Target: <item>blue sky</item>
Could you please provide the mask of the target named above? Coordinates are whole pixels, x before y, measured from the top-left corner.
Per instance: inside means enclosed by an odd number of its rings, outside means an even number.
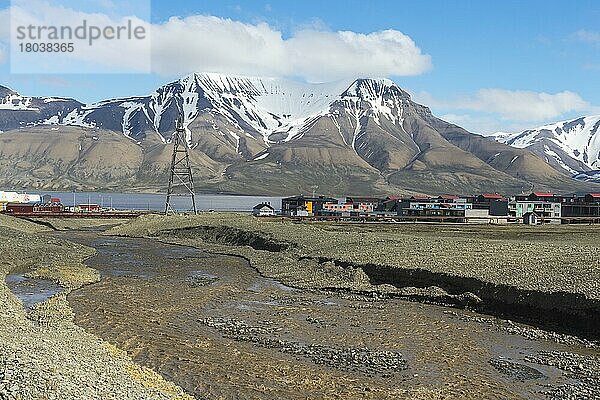
[[[352,75],[386,75],[410,92],[416,100],[430,106],[434,113],[476,132],[489,133],[498,130],[514,131],[562,119],[600,112],[600,4],[596,1],[364,1],[175,1],[151,2],[151,23],[164,28],[158,33],[153,33],[153,44],[158,35],[169,36],[171,41],[159,39],[172,49],[172,42],[195,43],[207,34],[193,30],[209,16],[218,17],[210,21],[216,48],[210,49],[210,42],[202,44],[205,54],[192,46],[193,54],[183,55],[185,47],[163,53],[172,63],[159,62],[152,74],[109,74],[31,75],[11,74],[7,56],[0,65],[0,83],[28,95],[61,95],[91,102],[111,97],[147,94],[166,82],[199,68],[222,68],[235,73],[253,75],[259,74],[278,75],[313,81],[331,80]],[[338,59],[328,62],[327,54],[315,55],[302,65],[303,58],[274,66],[253,64],[250,59],[236,65],[236,59],[220,52],[232,45],[223,37],[242,26],[255,35],[254,29],[264,33],[269,51],[255,53],[260,58],[279,57],[277,52],[282,43],[291,51],[305,53],[332,52]],[[336,51],[340,31],[353,33],[343,44],[359,42],[359,50]],[[379,59],[360,46],[371,43],[396,56]],[[168,29],[171,17],[178,17],[182,30]],[[390,30],[398,32],[390,39],[376,33]],[[9,7],[9,1],[0,0],[0,10]],[[5,54],[9,44],[0,37]],[[402,48],[395,52],[395,43]],[[414,43],[405,43],[406,37]]]

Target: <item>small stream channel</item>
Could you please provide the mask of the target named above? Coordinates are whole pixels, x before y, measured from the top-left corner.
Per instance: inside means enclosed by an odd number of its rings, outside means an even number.
[[[297,290],[260,275],[243,258],[209,253],[196,248],[166,244],[150,239],[99,236],[98,232],[71,231],[55,233],[60,237],[95,248],[98,252],[85,263],[101,272],[101,281],[72,292],[68,297],[78,325],[125,350],[138,362],[152,368],[199,398],[274,399],[299,399],[333,397],[352,399],[395,399],[416,389],[433,397],[441,393],[450,398],[485,398],[546,399],[544,392],[561,389],[567,394],[575,387],[587,385],[586,376],[571,372],[569,362],[561,369],[550,362],[534,361],[554,352],[582,357],[598,356],[597,350],[587,348],[579,342],[560,343],[541,337],[516,334],[514,324],[467,311],[394,299],[377,301],[345,296],[341,293],[322,293]],[[27,305],[61,288],[45,281],[33,282],[15,273],[7,279],[11,288]]]

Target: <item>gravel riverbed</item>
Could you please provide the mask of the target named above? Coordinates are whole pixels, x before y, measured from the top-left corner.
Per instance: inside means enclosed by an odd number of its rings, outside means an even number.
[[[0,215],[0,400],[77,399],[190,399],[183,390],[149,369],[133,363],[127,354],[73,323],[73,313],[66,300],[68,292],[100,279],[97,272],[83,265],[83,260],[94,254],[93,249],[70,242],[50,237],[47,229],[31,223]],[[16,270],[56,281],[64,287],[65,291],[26,311],[22,304],[11,292],[6,285],[4,276]]]
[[[522,293],[545,301],[559,291],[570,297],[561,298],[593,306],[599,298],[599,230],[595,227],[479,227],[467,226],[295,224],[279,220],[262,220],[240,215],[205,214],[197,216],[146,216],[123,224],[103,233],[82,230],[70,231],[68,221],[59,225],[67,231],[51,233],[48,228],[0,215],[0,399],[282,399],[331,398],[358,399],[600,399],[600,348],[598,341],[472,312],[491,298],[475,284],[473,293],[460,285],[466,278],[496,288],[516,288],[517,301],[533,301]],[[4,283],[8,273],[57,283],[65,290],[26,310]],[[403,272],[390,275],[390,268]]]
[[[589,366],[599,365],[598,348],[596,342],[454,308],[402,300],[406,298],[462,307],[453,296],[438,288],[398,288],[391,285],[373,285],[362,270],[295,256],[298,245],[275,238],[272,242],[240,229],[235,231],[210,230],[210,237],[203,231],[196,237],[171,231],[153,233],[157,238],[112,237],[89,237],[73,233],[72,239],[99,249],[98,256],[88,260],[88,265],[99,270],[103,276],[101,282],[74,292],[69,298],[79,324],[126,349],[136,361],[152,367],[179,384],[192,394],[201,394],[207,398],[268,399],[342,398],[347,399],[426,399],[449,398],[482,399],[516,399],[577,398],[577,393],[588,393],[588,399],[599,396],[597,389],[584,375],[573,375],[559,365],[545,362],[544,354],[555,352],[563,359],[579,356]],[[191,276],[209,277],[209,281],[191,285]],[[289,279],[282,286],[277,280],[277,270]],[[117,273],[106,260],[111,260],[125,270]],[[275,264],[289,256],[287,264]]]

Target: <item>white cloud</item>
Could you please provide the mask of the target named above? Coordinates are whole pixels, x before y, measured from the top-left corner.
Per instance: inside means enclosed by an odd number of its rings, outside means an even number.
[[[431,69],[431,59],[420,50],[408,36],[393,30],[363,34],[346,31],[340,32],[306,29],[295,32],[290,38],[284,39],[282,33],[263,23],[251,24],[210,16],[195,16],[182,19],[173,17],[164,24],[154,26],[152,31],[153,51],[153,69],[160,73],[179,74],[195,71],[209,71],[278,76],[298,76],[313,81],[322,81],[361,76],[386,76],[417,75]]]
[[[584,42],[595,44],[600,44],[600,32],[591,31],[587,30],[579,30],[572,35],[575,39]]]
[[[471,132],[484,135],[492,134],[500,131],[505,132],[519,132],[532,127],[530,124],[522,122],[507,121],[490,115],[482,115],[478,113],[466,114],[449,113],[438,116],[443,120],[457,125],[466,129]]]
[[[583,111],[590,108],[590,104],[581,98],[578,94],[568,91],[552,94],[542,92],[524,91],[514,91],[499,89],[482,89],[472,98],[465,101],[465,107],[475,110],[497,113],[506,118],[524,121],[536,121],[554,118],[571,111]]]
[[[255,74],[280,75],[286,72],[285,50],[281,33],[272,30],[265,22],[253,25],[211,16],[193,16],[182,19],[173,17],[163,24],[153,26],[152,35],[152,69],[156,72],[164,74],[179,74],[197,71]]]
[[[301,31],[286,42],[287,51],[290,57],[291,64],[303,72],[308,79],[317,80],[328,80],[343,77],[370,76],[418,75],[432,68],[430,56],[423,55],[412,39],[398,31],[392,29],[368,34],[355,33],[350,31],[336,32],[310,31]]]
[[[600,114],[600,107],[594,106],[575,93],[567,91],[552,94],[530,91],[513,91],[501,89],[482,89],[472,94],[460,96],[453,99],[439,99],[426,92],[415,92],[412,96],[414,101],[431,107],[433,112],[445,120],[465,128],[469,131],[486,135],[499,131],[508,132],[518,132],[544,124],[584,115],[595,115]]]
[[[417,93],[414,98],[432,107],[453,110],[469,110],[494,114],[508,120],[523,121],[541,121],[556,118],[568,112],[581,112],[595,109],[575,92],[565,91],[553,94],[543,92],[525,91],[515,91],[493,88],[479,90],[475,94],[464,96],[451,100],[437,100],[425,92]]]
[[[246,75],[287,76],[303,78],[312,81],[323,81],[362,76],[396,76],[417,75],[431,69],[431,57],[424,54],[410,37],[396,30],[390,30],[368,33],[345,31],[334,32],[314,26],[301,28],[285,38],[281,31],[264,22],[248,23],[207,15],[195,15],[184,18],[173,17],[166,21],[148,26],[151,36],[152,60],[152,72],[167,75],[179,75],[192,72],[222,72]],[[90,14],[51,5],[47,2],[38,0],[35,7],[21,7],[13,17],[21,21],[43,25],[54,25],[73,24],[84,19],[99,26],[118,25],[124,21],[100,13]],[[118,70],[143,68],[145,43],[139,42],[122,43],[116,48],[82,48],[73,54],[74,61],[94,63]],[[0,28],[0,38],[4,32],[8,28]],[[7,10],[0,10],[6,16]]]
[[[411,38],[398,31],[390,30],[365,34],[346,31],[334,32],[310,29],[304,29],[296,32],[289,38],[284,38],[281,32],[264,23],[251,24],[212,16],[193,16],[182,19],[174,17],[163,24],[153,26],[153,69],[160,73],[177,74],[195,71],[209,71],[278,76],[297,76],[313,81],[322,81],[361,76],[395,76],[420,74],[432,68],[430,56],[422,54]]]

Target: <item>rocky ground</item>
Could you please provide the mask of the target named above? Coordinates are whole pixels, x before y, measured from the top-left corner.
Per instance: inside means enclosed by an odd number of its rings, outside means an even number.
[[[149,369],[133,363],[127,354],[73,323],[73,313],[66,300],[68,292],[100,279],[98,273],[82,264],[83,260],[94,253],[93,249],[47,236],[48,229],[35,224],[0,215],[0,400],[51,399],[183,399],[190,398],[183,390]],[[19,271],[59,282],[66,290],[26,311],[19,300],[7,288],[4,277],[12,271]]]
[[[219,213],[206,213],[196,216],[169,216],[148,215],[113,229],[109,234],[139,236],[160,236],[170,240],[183,239],[188,242],[224,245],[240,244],[244,248],[230,249],[241,255],[252,256],[254,266],[266,274],[296,285],[311,287],[329,285],[316,276],[324,268],[314,260],[334,260],[356,266],[383,265],[399,269],[418,269],[476,279],[494,284],[509,285],[517,288],[547,292],[567,292],[581,294],[593,299],[600,299],[600,226],[581,225],[532,227],[517,225],[506,226],[442,224],[362,224],[296,223],[278,218],[272,219],[259,219],[246,215]],[[273,256],[278,261],[269,262]],[[325,268],[333,268],[330,263]]]
[[[500,296],[514,295],[513,308],[526,301],[546,301],[561,290],[566,305],[585,305],[591,311],[600,297],[600,229],[596,227],[504,227],[406,224],[379,225],[296,224],[280,219],[268,220],[230,214],[205,214],[197,216],[145,216],[114,227],[103,234],[83,229],[85,223],[54,222],[63,231],[51,233],[49,228],[0,215],[0,399],[146,399],[191,398],[280,399],[333,398],[356,399],[600,399],[600,348],[597,341],[471,312],[490,302],[487,284]],[[3,278],[10,273],[58,282],[64,290],[27,311],[9,290]]]
[[[191,394],[213,399],[311,399],[332,398],[355,399],[567,399],[599,397],[600,392],[594,381],[600,377],[596,368],[600,365],[598,345],[594,342],[458,309],[392,298],[377,292],[367,292],[370,284],[357,269],[347,272],[333,267],[321,272],[320,278],[330,275],[335,289],[293,289],[261,275],[242,258],[205,251],[204,246],[197,248],[157,242],[154,238],[122,238],[82,232],[65,232],[71,239],[98,249],[98,254],[85,262],[102,273],[102,281],[75,291],[69,298],[78,324],[125,349],[139,362],[149,366],[180,385]],[[415,290],[428,299],[446,300],[438,288]],[[339,288],[345,286],[361,285],[362,291]],[[241,251],[243,246],[230,246],[230,251]]]

